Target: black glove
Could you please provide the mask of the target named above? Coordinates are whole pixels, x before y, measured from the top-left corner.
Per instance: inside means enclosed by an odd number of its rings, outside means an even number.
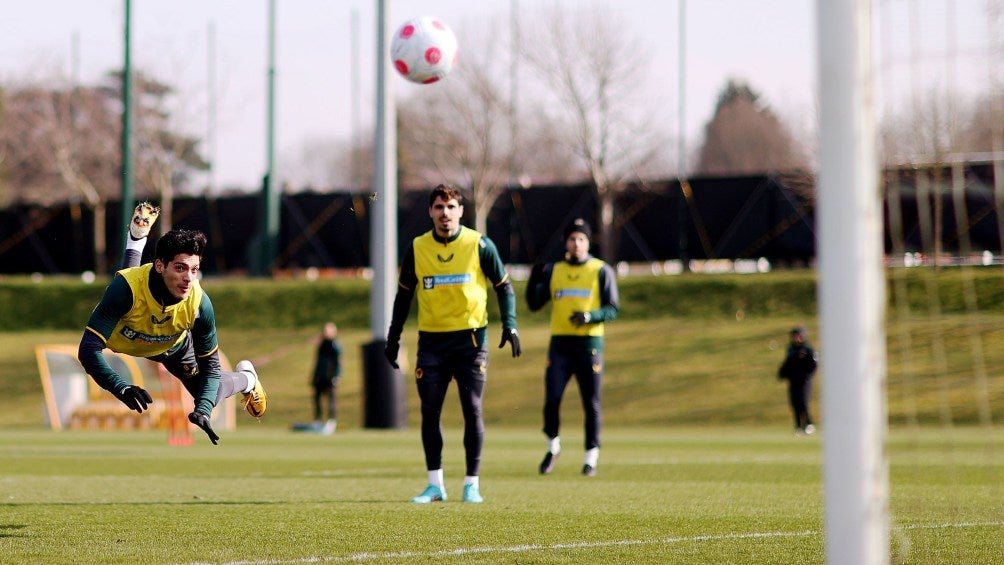
[[[398,340],[394,340],[388,339],[387,344],[385,347],[384,354],[386,358],[394,369],[399,369],[398,358],[400,344]]]
[[[544,272],[544,264],[539,262],[533,264],[531,270],[529,280],[537,281],[543,276]]]
[[[211,426],[210,418],[204,414],[199,412],[193,412],[188,415],[188,420],[203,430],[214,445],[218,445],[219,436],[214,431]]]
[[[591,319],[591,314],[588,312],[575,312],[569,319],[573,325],[580,326],[590,323]]]
[[[130,385],[122,389],[118,393],[114,393],[115,397],[126,405],[130,409],[140,413],[147,409],[149,404],[153,402],[151,395],[144,389],[134,385]]]
[[[503,348],[506,342],[510,342],[512,347],[512,357],[516,358],[521,355],[521,346],[517,330],[514,328],[503,328],[501,340],[499,348]]]

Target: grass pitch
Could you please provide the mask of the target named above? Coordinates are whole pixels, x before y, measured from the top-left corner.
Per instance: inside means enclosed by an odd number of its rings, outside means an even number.
[[[598,563],[820,563],[824,560],[821,446],[834,419],[821,412],[818,392],[826,378],[840,378],[838,361],[830,375],[820,373],[813,402],[821,434],[793,438],[784,387],[775,376],[790,325],[805,322],[817,336],[813,316],[783,308],[734,306],[729,288],[716,303],[702,286],[672,293],[640,283],[626,304],[649,300],[607,327],[603,446],[598,477],[581,477],[582,412],[574,384],[567,391],[563,411],[563,453],[554,474],[543,478],[535,472],[545,447],[540,429],[547,333],[545,317],[521,314],[522,359],[497,350],[497,324],[489,330],[492,351],[485,405],[487,435],[482,470],[483,505],[460,503],[463,464],[460,409],[452,391],[443,414],[448,502],[424,506],[408,503],[425,485],[416,393],[407,376],[408,428],[394,431],[361,430],[363,385],[360,349],[372,335],[337,315],[346,356],[339,396],[339,432],[329,437],[289,432],[290,424],[311,419],[309,378],[319,324],[246,328],[232,319],[242,311],[219,304],[221,346],[231,360],[253,359],[269,394],[268,414],[258,423],[239,413],[237,430],[220,430],[221,444],[213,447],[198,429],[192,447],[168,447],[165,432],[51,432],[42,425],[42,391],[33,352],[38,343],[78,343],[82,328],[0,331],[0,563],[320,563],[329,562]],[[979,290],[992,306],[978,314],[915,315],[888,323],[889,369],[888,380],[891,542],[892,563],[998,563],[1004,552],[1004,445],[999,422],[1004,399],[1004,313],[999,312],[1004,287],[996,276],[993,288]],[[299,305],[295,313],[343,309],[334,303]],[[403,346],[413,360],[416,331],[408,326]]]
[[[419,430],[352,430],[322,437],[260,427],[245,419],[215,447],[198,435],[193,446],[171,447],[162,432],[0,432],[0,457],[4,461],[0,559],[4,563],[276,563],[372,562],[557,563],[821,563],[824,559],[820,442],[826,437],[796,437],[772,427],[657,428],[617,429],[607,431],[598,477],[580,476],[582,449],[569,440],[553,475],[537,475],[542,443],[533,430],[489,428],[482,469],[483,505],[460,502],[463,467],[460,429],[446,429],[445,466],[449,501],[424,506],[408,502],[425,486]],[[1002,439],[973,428],[933,432],[897,432],[890,440],[894,563],[992,563],[1002,555]]]

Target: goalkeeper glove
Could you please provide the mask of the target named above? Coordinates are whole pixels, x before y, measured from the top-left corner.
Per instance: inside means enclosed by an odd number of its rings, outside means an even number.
[[[398,358],[400,345],[398,340],[388,339],[387,344],[385,347],[384,355],[394,369],[399,369]]]
[[[591,314],[588,312],[575,312],[569,319],[573,325],[580,326],[590,323],[591,319]]]
[[[201,412],[193,412],[188,415],[189,421],[203,430],[214,445],[218,444],[219,437],[212,428],[209,417]]]
[[[512,357],[516,358],[521,355],[521,346],[517,329],[513,328],[503,328],[501,340],[499,348],[503,348],[506,342],[510,342],[512,349]]]
[[[130,385],[123,388],[113,395],[122,402],[130,409],[140,413],[147,409],[149,404],[153,402],[151,395],[144,389],[134,385]]]

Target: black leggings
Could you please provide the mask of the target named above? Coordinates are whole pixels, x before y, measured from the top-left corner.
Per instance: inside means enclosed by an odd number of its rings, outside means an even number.
[[[466,351],[441,354],[419,351],[416,372],[416,384],[421,403],[422,424],[421,431],[427,470],[442,469],[442,452],[444,443],[441,426],[441,414],[450,381],[456,379],[458,386],[458,392],[465,424],[463,440],[466,458],[466,475],[478,476],[485,431],[482,414],[482,398],[487,376],[488,352],[484,349],[472,349]]]

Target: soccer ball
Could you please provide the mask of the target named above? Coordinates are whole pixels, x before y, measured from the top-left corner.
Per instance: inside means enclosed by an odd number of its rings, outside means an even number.
[[[394,34],[391,44],[391,58],[397,71],[409,81],[421,84],[432,84],[445,77],[452,69],[456,61],[457,51],[457,40],[451,29],[439,19],[434,17],[425,16],[406,21]]]

